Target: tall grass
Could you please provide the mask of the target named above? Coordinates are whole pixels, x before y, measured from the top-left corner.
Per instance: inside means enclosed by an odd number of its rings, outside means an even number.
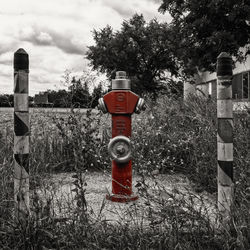
[[[156,104],[148,102],[148,107],[146,114],[142,114],[134,121],[133,136],[134,146],[136,149],[134,152],[135,165],[138,171],[153,171],[157,168],[160,173],[184,173],[195,182],[201,191],[205,189],[210,192],[215,192],[217,187],[216,173],[217,169],[217,141],[216,137],[217,133],[216,102],[212,99],[208,100],[194,96],[184,103],[182,99],[166,98],[159,98]],[[249,131],[250,125],[246,123],[250,118],[247,112],[234,115],[234,151],[235,179],[241,184],[246,183],[247,177],[246,173],[249,165],[250,157],[249,144]]]
[[[170,192],[163,186],[158,183],[155,187],[155,191],[151,193],[146,183],[142,181],[139,188],[141,203],[129,206],[126,212],[128,218],[116,223],[109,223],[102,212],[104,207],[100,207],[100,214],[96,219],[92,216],[85,199],[85,185],[84,172],[89,171],[102,171],[110,168],[107,146],[109,135],[110,124],[106,116],[100,114],[95,111],[87,111],[86,115],[78,112],[63,115],[47,114],[32,114],[31,121],[31,148],[30,163],[32,212],[26,226],[17,223],[13,217],[12,146],[13,138],[12,121],[1,124],[0,183],[0,249],[7,249],[246,249],[250,249],[249,168],[250,157],[249,150],[249,131],[248,114],[235,115],[234,121],[235,127],[234,133],[235,161],[235,206],[232,210],[232,217],[227,228],[217,227],[218,216],[207,209],[204,201],[193,194],[185,194],[178,191]],[[205,190],[211,193],[216,192],[216,103],[212,100],[205,100],[194,96],[186,103],[176,97],[160,98],[156,101],[147,100],[148,108],[145,112],[137,116],[133,116],[133,167],[143,180],[153,173],[172,174],[180,173],[186,175],[193,181],[195,190],[200,192]],[[68,203],[68,207],[64,208],[64,216],[60,217],[54,214],[55,209],[52,196],[43,199],[38,195],[49,173],[62,172],[72,172],[75,187],[73,201]],[[56,206],[62,206],[63,201]]]

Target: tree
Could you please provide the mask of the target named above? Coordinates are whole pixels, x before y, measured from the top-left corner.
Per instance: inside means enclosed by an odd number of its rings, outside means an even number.
[[[94,108],[98,105],[98,99],[102,97],[103,95],[103,89],[101,84],[101,83],[97,85],[99,86],[95,86],[92,93],[91,98],[92,102],[91,107]]]
[[[93,102],[92,97],[90,93],[90,89],[94,89],[97,84],[98,83],[99,83],[104,86],[105,86],[105,81],[101,79],[99,79],[99,74],[98,76],[97,72],[91,71],[87,69],[83,71],[81,75],[75,76],[77,75],[73,76],[71,72],[67,70],[63,76],[64,81],[61,81],[63,85],[68,88],[68,94],[70,101],[71,105],[75,107],[88,108],[93,106],[92,103]]]
[[[191,75],[197,72],[197,66],[200,71],[201,70],[215,71],[215,67],[216,59],[220,52],[225,51],[236,57],[238,61],[244,60],[246,55],[250,52],[250,46],[244,53],[238,49],[250,43],[250,28],[249,24],[250,18],[250,0],[165,0],[161,0],[162,2],[159,11],[164,12],[168,11],[172,17],[171,27],[176,34],[176,54],[183,69],[184,74]]]
[[[107,26],[99,31],[94,30],[93,35],[96,45],[88,47],[87,58],[90,60],[92,68],[106,74],[110,79],[114,77],[116,71],[122,70],[127,72],[133,83],[132,88],[136,93],[149,92],[156,94],[165,87],[161,83],[167,78],[165,74],[166,69],[174,75],[178,75],[178,65],[177,65],[174,53],[174,46],[172,36],[172,31],[167,23],[160,23],[155,19],[146,24],[143,15],[136,14],[129,20],[123,22],[119,31],[113,31],[111,27]]]
[[[48,101],[49,103],[53,103],[53,107],[71,107],[71,101],[69,93],[65,90],[57,90],[59,91],[51,90],[47,90],[48,94]]]
[[[0,107],[13,107],[14,101],[14,99],[13,94],[9,95],[10,94],[1,94],[0,97]]]

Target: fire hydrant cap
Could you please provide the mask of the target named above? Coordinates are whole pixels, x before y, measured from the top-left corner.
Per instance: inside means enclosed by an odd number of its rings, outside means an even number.
[[[123,89],[130,90],[131,88],[131,84],[129,79],[127,79],[126,72],[124,71],[117,71],[116,74],[116,78],[114,79],[112,79],[112,90],[119,90]]]
[[[112,159],[118,163],[124,163],[128,162],[131,158],[131,145],[130,140],[128,137],[124,136],[116,136],[110,140],[108,147],[108,150]]]
[[[126,72],[124,71],[117,71],[116,74],[116,78],[118,79],[125,78],[126,80]]]

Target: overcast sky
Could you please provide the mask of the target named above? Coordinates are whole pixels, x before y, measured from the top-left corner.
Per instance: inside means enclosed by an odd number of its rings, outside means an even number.
[[[111,25],[114,29],[118,29],[124,19],[128,19],[135,13],[142,13],[147,21],[155,17],[161,21],[169,21],[169,15],[163,15],[157,12],[159,5],[159,0],[38,0],[0,0],[1,5],[0,12],[0,93],[13,93],[13,54],[19,48],[24,48],[29,55],[30,63],[30,95],[49,89],[60,89],[63,73],[67,69],[77,73],[81,72],[86,68],[88,63],[84,56],[87,47],[94,44],[91,31],[105,27],[107,24]]]

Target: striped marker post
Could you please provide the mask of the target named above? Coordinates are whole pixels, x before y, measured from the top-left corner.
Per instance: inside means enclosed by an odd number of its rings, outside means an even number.
[[[222,216],[222,221],[227,221],[230,217],[230,211],[233,204],[233,139],[233,124],[232,81],[232,58],[227,53],[223,52],[217,57],[217,120],[218,124],[217,133],[217,145],[218,175],[218,209]]]
[[[29,116],[28,93],[28,85],[29,63],[29,59],[28,55],[24,49],[20,48],[14,54],[14,192],[15,210],[16,216],[18,220],[26,220],[29,213]]]

